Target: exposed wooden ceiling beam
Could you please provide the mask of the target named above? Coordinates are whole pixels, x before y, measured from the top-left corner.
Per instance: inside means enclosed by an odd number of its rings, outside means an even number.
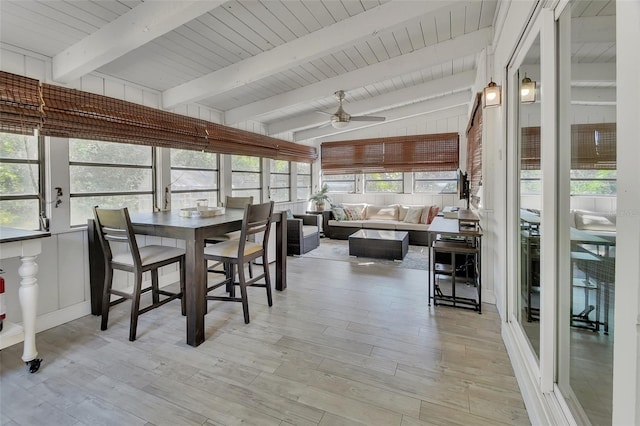
[[[351,122],[347,128],[343,129],[335,129],[330,126],[300,131],[294,133],[294,140],[298,142],[309,139],[313,139],[339,133],[341,133],[375,125],[383,125],[394,121],[422,115],[432,112],[450,108],[462,105],[468,105],[473,99],[470,90],[466,90],[451,95],[419,102],[392,110],[385,113],[386,121],[382,122]]]
[[[347,91],[356,88],[393,78],[400,75],[418,71],[468,55],[478,53],[487,46],[491,38],[491,28],[486,28],[454,39],[430,46],[359,69],[281,94],[234,109],[225,112],[225,123],[229,125],[279,109],[306,102],[312,99],[319,99],[324,98],[339,89]]]
[[[110,23],[56,55],[53,59],[53,79],[58,82],[68,83],[114,60],[192,20],[226,2],[223,0],[209,0],[205,1],[183,1],[179,2],[157,1],[147,1],[142,3]]]
[[[385,115],[376,113],[379,111],[386,111],[406,105],[470,88],[474,84],[476,77],[476,71],[472,70],[421,84],[404,88],[362,101],[349,103],[344,105],[345,110],[352,115],[362,115],[366,114]],[[289,131],[298,131],[328,123],[330,117],[317,112],[313,112],[289,119],[278,121],[267,126],[267,134],[276,134]],[[336,101],[336,106],[331,110],[324,111],[330,114],[334,113],[338,106]]]
[[[394,0],[284,44],[262,53],[170,89],[163,91],[163,108],[170,109],[179,104],[193,102],[220,94],[321,57],[338,51],[371,37],[371,35],[391,31],[399,26],[445,7],[452,7],[446,3],[426,1],[404,2],[400,5]],[[459,4],[467,3],[458,1]]]

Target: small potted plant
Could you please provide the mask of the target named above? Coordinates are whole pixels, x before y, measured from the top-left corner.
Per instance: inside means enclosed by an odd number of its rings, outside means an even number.
[[[330,201],[330,198],[328,194],[329,188],[327,184],[323,184],[320,190],[311,196],[309,200],[315,204],[317,212],[324,210],[324,205],[326,201]]]

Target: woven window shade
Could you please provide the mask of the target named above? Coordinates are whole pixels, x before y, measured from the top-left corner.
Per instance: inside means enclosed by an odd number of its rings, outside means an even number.
[[[458,169],[459,159],[459,135],[454,132],[444,134],[419,135],[332,142],[321,144],[321,162],[322,172],[326,174],[341,174],[364,173],[394,172],[433,171],[449,171]]]
[[[521,170],[540,170],[541,167],[540,162],[540,127],[526,127],[521,129]]]
[[[571,126],[571,170],[615,170],[617,166],[616,159],[616,123],[599,123],[597,124],[576,124]],[[540,170],[540,127],[529,127],[522,130],[521,169],[526,170]]]
[[[615,170],[617,166],[616,159],[616,144],[617,138],[616,123],[600,123],[596,124],[580,124],[572,125],[571,130],[571,148],[572,152],[571,156],[572,162],[571,168],[575,170]]]
[[[483,118],[481,105],[482,93],[478,93],[473,107],[470,120],[466,131],[467,137],[467,166],[466,170],[470,181],[470,203],[477,208],[479,200],[477,195],[482,181],[482,136]]]
[[[30,134],[38,126],[42,134],[49,136],[68,137],[193,150],[226,154],[248,155],[299,162],[312,162],[317,159],[317,152],[315,148],[209,122],[113,98],[49,84],[40,84],[35,80],[0,72],[2,84],[0,111],[2,115],[2,128],[6,131],[19,132],[10,128],[16,122],[26,129],[31,122]],[[31,102],[15,105],[16,93]],[[34,111],[38,111],[37,120],[28,121],[24,118]],[[5,115],[15,118],[5,123]],[[37,89],[41,88],[41,98]]]
[[[35,128],[39,127],[41,123],[42,112],[41,107],[43,103],[40,90],[40,85],[38,80],[28,78],[8,73],[0,72],[0,131],[9,133],[28,134],[33,134]]]

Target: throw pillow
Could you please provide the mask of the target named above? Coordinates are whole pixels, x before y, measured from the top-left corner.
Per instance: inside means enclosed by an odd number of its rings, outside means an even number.
[[[423,211],[423,207],[410,207],[407,211],[404,220],[405,223],[411,223],[416,224],[420,223],[421,216]]]
[[[286,218],[289,219],[293,219],[294,217],[292,211],[289,209],[288,208],[285,212],[286,214]]]
[[[333,215],[335,219],[335,220],[340,221],[348,220],[344,208],[336,207],[332,209]]]
[[[362,220],[362,215],[360,210],[361,209],[348,207],[349,208],[344,208],[344,211],[348,220]]]
[[[438,206],[432,205],[433,206],[425,207],[424,212],[423,219],[423,223],[427,224],[431,224],[433,220],[437,215],[439,211],[439,207]]]

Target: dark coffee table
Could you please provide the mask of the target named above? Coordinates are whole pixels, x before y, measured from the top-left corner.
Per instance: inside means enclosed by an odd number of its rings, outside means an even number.
[[[408,252],[408,233],[404,231],[361,229],[348,237],[349,241],[349,255],[353,256],[362,257],[379,258],[393,260],[402,260]]]

